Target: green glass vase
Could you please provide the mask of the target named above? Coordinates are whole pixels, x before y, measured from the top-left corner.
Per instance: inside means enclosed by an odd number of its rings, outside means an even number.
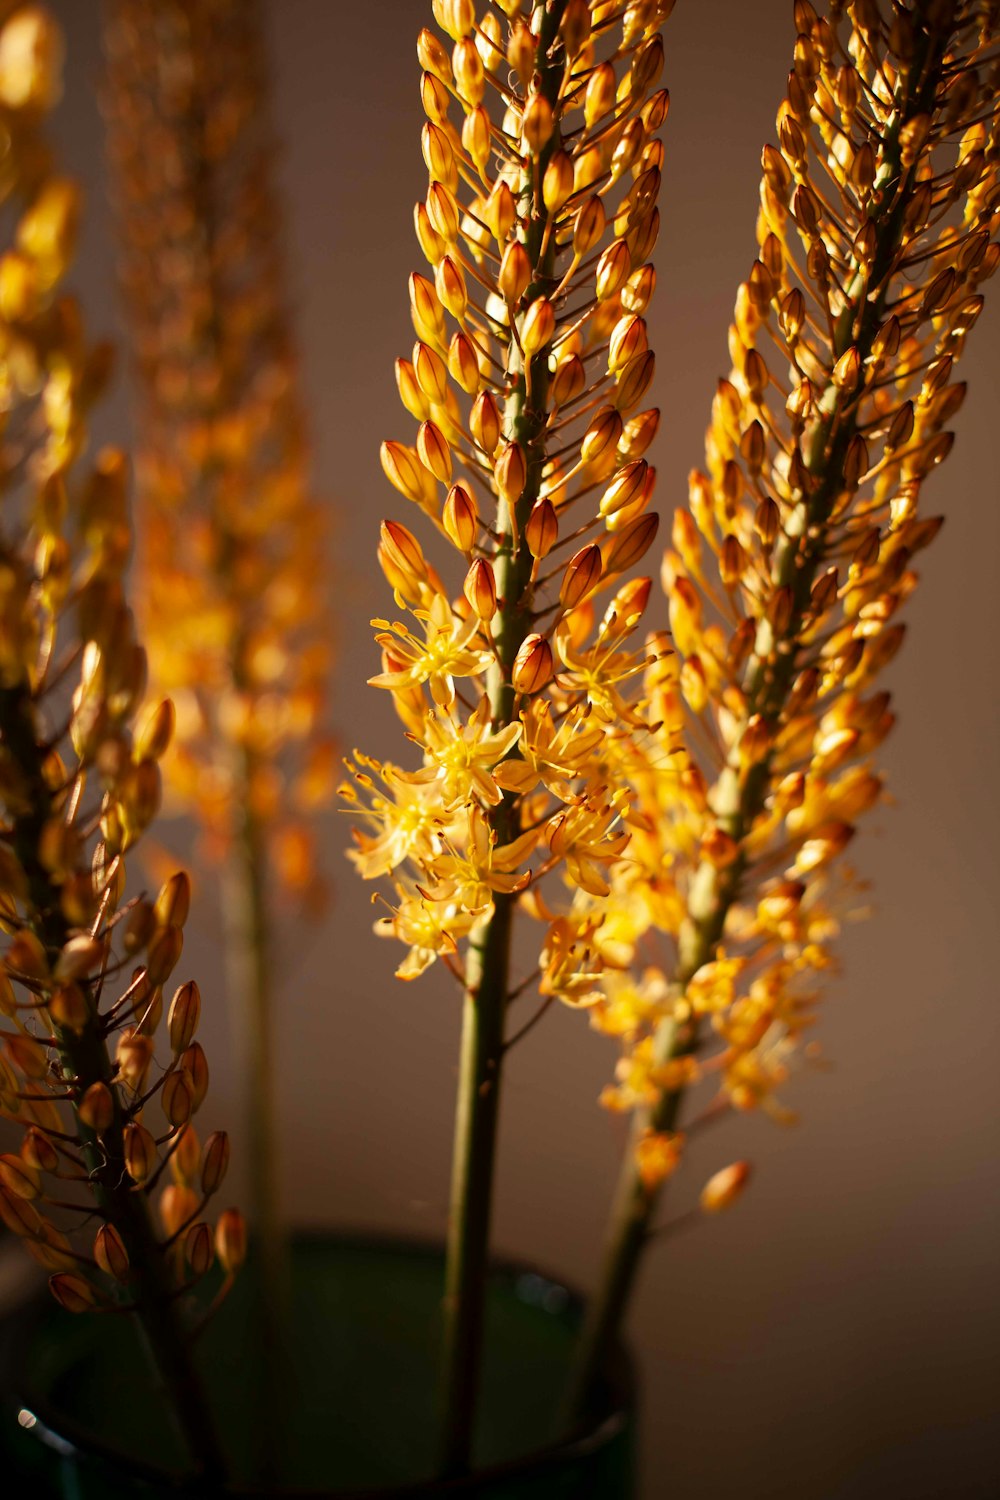
[[[234,1477],[229,1489],[210,1493],[317,1497],[481,1497],[490,1500],[633,1500],[633,1390],[628,1360],[620,1353],[607,1375],[598,1415],[588,1429],[553,1444],[552,1432],[582,1305],[566,1287],[522,1265],[501,1265],[491,1273],[475,1477],[445,1483],[432,1479],[439,1423],[436,1369],[443,1264],[440,1249],[403,1242],[305,1236],[293,1243],[287,1370],[282,1371],[279,1401],[262,1418],[260,1368],[252,1343],[252,1272],[247,1270],[199,1344],[199,1359]],[[183,1462],[150,1381],[132,1324],[122,1317],[70,1317],[48,1299],[34,1302],[6,1322],[0,1340],[0,1473],[21,1480],[11,1493],[39,1500],[124,1500],[207,1495],[185,1478]],[[251,1468],[265,1423],[275,1480],[262,1486]]]

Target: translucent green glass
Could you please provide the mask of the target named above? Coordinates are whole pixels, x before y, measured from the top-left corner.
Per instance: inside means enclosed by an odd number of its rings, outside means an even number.
[[[274,1496],[479,1496],[489,1500],[632,1500],[632,1413],[625,1361],[608,1383],[602,1418],[572,1442],[551,1445],[555,1408],[565,1377],[579,1312],[578,1301],[559,1284],[517,1266],[498,1270],[491,1280],[487,1317],[487,1354],[477,1444],[478,1477],[447,1486],[432,1483],[437,1429],[436,1349],[442,1277],[440,1252],[404,1244],[306,1238],[295,1244],[289,1370],[281,1373],[281,1410],[271,1416],[281,1478],[265,1492]],[[77,1500],[123,1500],[193,1493],[178,1484],[179,1456],[149,1382],[146,1363],[130,1324],[122,1318],[69,1317],[54,1305],[42,1304],[17,1319],[4,1331],[0,1436],[5,1474],[17,1473],[25,1494]],[[250,1282],[245,1276],[203,1339],[200,1358],[238,1486],[251,1480],[248,1465],[260,1431],[259,1370],[250,1341]]]

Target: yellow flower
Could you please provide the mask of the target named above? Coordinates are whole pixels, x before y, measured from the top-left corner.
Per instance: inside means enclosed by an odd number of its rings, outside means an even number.
[[[368,758],[357,755],[357,762],[374,770],[387,790],[388,796],[377,792],[372,777],[349,761],[348,766],[362,790],[370,795],[366,804],[355,801],[358,812],[379,831],[374,839],[356,829],[354,835],[358,848],[349,855],[364,879],[372,879],[389,873],[408,860],[423,865],[435,858],[445,846],[446,834],[453,821],[436,782],[415,784],[400,777],[396,768],[390,765],[381,766]]]
[[[503,793],[496,777],[491,773],[521,738],[522,724],[513,723],[494,733],[491,728],[491,718],[488,700],[484,696],[475,711],[464,725],[449,712],[428,713],[420,729],[410,736],[422,747],[428,764],[423,770],[399,773],[400,778],[415,784],[437,782],[447,803],[466,803],[475,797],[488,808],[499,805]]]
[[[401,692],[427,684],[434,702],[441,708],[450,709],[455,700],[454,677],[475,677],[487,671],[493,656],[481,643],[481,623],[476,616],[466,621],[453,615],[446,599],[436,595],[430,609],[413,611],[415,617],[425,625],[425,638],[422,642],[403,623],[373,622],[386,629],[375,638],[386,652],[391,664],[388,669],[369,679],[369,685]]]

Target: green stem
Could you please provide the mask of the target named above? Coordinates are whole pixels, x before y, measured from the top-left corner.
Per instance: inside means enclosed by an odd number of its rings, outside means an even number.
[[[82,1031],[55,1028],[61,1065],[81,1094],[94,1083],[106,1084],[114,1106],[111,1127],[99,1137],[76,1118],[91,1191],[104,1218],[118,1230],[128,1255],[135,1321],[163,1393],[167,1415],[200,1474],[217,1485],[225,1481],[225,1464],[199,1375],[178,1316],[176,1300],[167,1273],[163,1250],[155,1235],[145,1192],[131,1185],[125,1169],[124,1128],[127,1123],[115,1085],[116,1069],[110,1058],[100,1015],[94,1004]],[[21,867],[27,876],[32,927],[50,955],[58,954],[70,935],[57,890],[38,858],[39,836],[53,814],[50,792],[41,771],[41,753],[36,740],[33,707],[25,688],[0,688],[0,739],[24,780],[26,810],[13,819],[13,844]]]
[[[442,1471],[448,1477],[466,1474],[472,1466],[473,1436],[482,1352],[486,1285],[513,914],[516,898],[497,893],[490,917],[470,944],[467,962],[446,1264],[442,1364],[443,1427]],[[525,524],[540,491],[544,461],[549,375],[546,351],[531,360],[528,382],[516,340],[510,338],[507,368],[509,392],[504,409],[504,437],[523,446],[528,480],[507,521],[494,565],[499,605],[493,628],[497,662],[487,683],[494,729],[514,722],[518,705],[511,678],[516,653],[531,630],[531,556],[523,542]],[[525,298],[525,308],[555,285],[553,236],[545,243],[546,216],[530,162],[522,174],[519,193],[525,224],[524,243],[534,272]],[[555,108],[562,74],[550,59],[566,0],[552,0],[540,15],[538,86]],[[511,841],[520,829],[516,800],[508,794],[490,819],[499,844]],[[560,139],[558,128],[538,160],[538,183]]]
[[[248,1202],[255,1249],[251,1271],[254,1294],[252,1308],[258,1414],[255,1429],[258,1478],[274,1480],[280,1469],[280,1436],[285,1427],[280,1416],[291,1388],[284,1334],[290,1297],[288,1250],[281,1217],[277,1144],[276,1034],[271,977],[271,943],[264,885],[266,858],[261,831],[248,803],[253,771],[246,756],[239,755],[234,781],[239,790],[234,802],[232,841],[223,869],[222,889],[226,983],[234,1044],[241,1058],[238,1073],[243,1082],[242,1112],[250,1174]]]
[[[830,384],[819,405],[822,417],[805,459],[819,481],[811,496],[801,503],[775,560],[775,587],[789,587],[794,597],[791,618],[785,638],[775,643],[763,627],[746,674],[747,719],[758,712],[772,728],[778,722],[796,673],[796,646],[818,569],[824,560],[825,528],[841,489],[847,447],[856,430],[856,408]],[[685,1093],[683,1089],[664,1093],[653,1106],[637,1111],[613,1203],[600,1281],[584,1320],[562,1415],[564,1429],[586,1420],[599,1394],[602,1372],[620,1332],[663,1188],[642,1182],[635,1146],[646,1131],[669,1132],[677,1128]],[[886,194],[887,210],[874,216],[878,238],[875,259],[867,277],[860,268],[850,289],[854,296],[835,327],[831,365],[853,344],[865,361],[885,314],[888,284],[904,231],[904,213],[913,169],[902,168],[898,134],[906,120],[932,109],[938,69],[949,29],[942,23],[932,36],[922,34],[895,117],[887,128],[879,184]],[[738,896],[747,863],[742,855],[722,872],[705,861],[693,874],[688,900],[688,915],[679,937],[678,966],[672,996],[680,1000],[696,971],[715,956],[730,908]],[[770,784],[770,756],[741,777],[736,756],[720,777],[714,803],[718,825],[740,843],[764,807]],[[660,1023],[653,1044],[657,1065],[692,1054],[699,1039],[694,1022],[679,1026],[671,1016]],[[877,297],[867,298],[869,286],[881,287]]]

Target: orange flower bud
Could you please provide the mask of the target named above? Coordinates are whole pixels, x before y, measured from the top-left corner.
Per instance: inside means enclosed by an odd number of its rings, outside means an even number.
[[[436,424],[429,420],[422,423],[417,433],[417,449],[419,457],[425,468],[442,484],[450,484],[452,475],[451,449]]]
[[[555,510],[550,500],[542,497],[533,507],[525,528],[525,541],[532,556],[538,559],[544,558],[555,544],[558,537],[558,522]]]
[[[594,68],[589,79],[585,95],[584,106],[585,121],[588,128],[615,107],[617,82],[613,66],[605,61]]]
[[[126,1126],[123,1133],[124,1160],[127,1173],[139,1186],[146,1182],[157,1166],[158,1158],[155,1140],[149,1131],[141,1124],[133,1123]]]
[[[54,1145],[42,1131],[35,1127],[29,1127],[20,1151],[25,1162],[41,1171],[50,1172],[57,1170],[60,1161],[59,1154]]]
[[[457,172],[454,154],[448,134],[437,124],[429,120],[422,128],[421,137],[422,154],[431,180],[441,182],[453,191],[457,185]]]
[[[614,515],[633,502],[642,493],[649,469],[646,459],[639,459],[626,465],[619,470],[614,479],[602,495],[599,504],[599,514],[606,518]]]
[[[90,1016],[90,1007],[82,989],[74,984],[64,985],[53,991],[49,998],[48,1011],[53,1024],[58,1028],[81,1034]]]
[[[146,971],[151,986],[156,987],[162,985],[169,977],[180,958],[183,946],[183,934],[180,926],[170,925],[158,931],[148,946],[146,958]]]
[[[422,106],[427,117],[439,125],[447,121],[451,98],[450,93],[438,77],[429,72],[423,72],[420,88]]]
[[[600,581],[602,574],[602,558],[600,548],[596,543],[590,543],[579,549],[567,564],[560,587],[560,602],[566,611],[573,609],[589,595]]]
[[[81,1123],[100,1137],[109,1130],[114,1118],[114,1102],[109,1088],[102,1082],[96,1082],[88,1087],[81,1098],[77,1108],[77,1113]]]
[[[406,527],[395,521],[387,520],[382,523],[380,532],[383,544],[390,559],[401,571],[411,574],[418,579],[426,578],[427,566],[419,543]]]
[[[96,1295],[89,1283],[81,1276],[73,1273],[59,1272],[49,1278],[49,1287],[52,1294],[65,1311],[76,1314],[90,1310],[96,1304]]]
[[[192,1042],[178,1058],[178,1065],[188,1071],[193,1091],[193,1101],[192,1112],[196,1112],[201,1105],[207,1092],[209,1077],[207,1058],[199,1042]]]
[[[116,1057],[121,1081],[135,1093],[141,1092],[144,1087],[153,1054],[153,1044],[151,1038],[141,1033],[135,1028],[130,1027],[120,1032],[116,1048]]]
[[[492,458],[500,441],[501,433],[501,417],[496,401],[491,392],[484,390],[474,402],[470,415],[470,429],[477,444],[487,457]]]
[[[413,364],[418,384],[429,401],[436,405],[445,405],[448,393],[448,375],[447,368],[442,358],[427,344],[418,340],[413,349]]]
[[[171,1050],[177,1053],[183,1051],[192,1041],[199,1022],[201,1006],[200,991],[196,982],[192,980],[179,987],[175,993],[168,1012],[168,1027]]]
[[[197,1133],[192,1125],[185,1124],[180,1127],[170,1155],[170,1168],[174,1181],[181,1185],[192,1187],[198,1178],[201,1166],[201,1148]]]
[[[636,356],[617,376],[615,403],[620,411],[628,411],[640,401],[651,383],[655,368],[655,357],[652,351],[648,350]]]
[[[231,1274],[238,1270],[245,1260],[246,1252],[246,1227],[242,1216],[237,1209],[227,1209],[221,1214],[217,1223],[215,1241],[217,1256],[225,1272]]]
[[[482,379],[477,351],[470,338],[459,330],[453,335],[448,352],[448,370],[451,376],[463,391],[470,395],[476,395],[479,391]]]
[[[36,1199],[41,1190],[41,1177],[38,1169],[20,1156],[7,1153],[0,1155],[0,1186],[12,1196],[26,1200]]]
[[[184,1238],[184,1256],[195,1278],[206,1274],[213,1264],[215,1257],[214,1237],[209,1225],[202,1220],[191,1225],[186,1232]]]
[[[598,299],[603,301],[612,297],[621,289],[631,271],[631,258],[628,247],[624,240],[618,239],[606,248],[598,262],[595,277],[595,288]]]
[[[587,198],[577,211],[574,221],[573,236],[573,246],[574,254],[581,257],[587,255],[599,241],[604,233],[606,225],[606,216],[601,198],[595,194]]]
[[[435,278],[435,289],[442,305],[458,320],[464,318],[468,301],[468,297],[464,274],[456,261],[446,254],[437,267]]]
[[[468,38],[462,38],[456,45],[453,51],[452,61],[456,87],[461,98],[470,105],[475,106],[481,102],[485,89],[485,78],[483,65],[474,41]]]
[[[546,168],[543,180],[543,203],[550,214],[558,212],[574,190],[574,175],[572,158],[562,149],[553,153]]]
[[[527,480],[527,467],[524,449],[517,442],[509,442],[504,446],[494,468],[494,476],[498,491],[502,499],[511,507],[516,504],[524,490]]]
[[[202,1194],[207,1197],[215,1193],[221,1185],[227,1173],[230,1157],[230,1143],[227,1133],[221,1131],[212,1133],[206,1140],[202,1155],[202,1165],[201,1186]]]
[[[512,684],[518,693],[531,694],[539,692],[550,679],[553,669],[553,658],[550,645],[544,637],[533,632],[526,637],[516,656],[512,673]]]
[[[508,244],[504,252],[497,278],[497,284],[500,294],[508,304],[512,305],[518,302],[530,283],[532,271],[531,263],[522,241],[514,239]]]
[[[97,1231],[94,1243],[94,1257],[98,1265],[105,1273],[121,1283],[125,1283],[129,1280],[130,1268],[129,1255],[119,1232],[111,1223],[105,1223]]]
[[[703,1188],[699,1200],[702,1211],[709,1214],[722,1212],[732,1206],[745,1189],[751,1174],[750,1164],[745,1161],[739,1161],[722,1169],[713,1175]]]
[[[175,711],[171,699],[165,699],[145,709],[138,723],[134,738],[134,757],[140,761],[146,759],[159,760],[169,747],[175,727]]]
[[[586,371],[582,359],[575,353],[561,360],[556,369],[550,388],[550,394],[554,408],[567,405],[577,398],[586,388]]]
[[[459,551],[469,553],[475,544],[478,533],[478,515],[474,499],[468,490],[461,484],[456,484],[449,490],[443,510],[442,523],[449,538]]]
[[[539,155],[551,138],[555,124],[552,106],[542,93],[530,92],[522,114],[522,127],[521,134],[523,143],[533,155]]]
[[[553,304],[546,298],[537,298],[530,306],[523,322],[520,333],[522,346],[525,356],[530,358],[551,342],[555,331],[555,312]]]
[[[463,147],[480,173],[484,174],[492,149],[492,128],[488,111],[479,103],[467,114],[463,123],[461,137]]]
[[[490,621],[496,612],[497,604],[496,586],[492,568],[489,562],[482,558],[476,558],[468,570],[464,585],[464,594],[475,614],[483,621]]]
[[[180,1232],[185,1225],[193,1219],[199,1208],[199,1199],[192,1189],[175,1184],[170,1184],[163,1191],[158,1204],[160,1218],[167,1236],[172,1237]]]
[[[429,29],[423,28],[419,34],[417,42],[417,54],[422,69],[431,74],[447,85],[452,82],[452,71],[450,62],[446,51],[437,38]]]
[[[637,563],[652,544],[657,534],[660,516],[654,512],[637,517],[619,531],[606,549],[604,570],[606,576],[626,571]]]
[[[190,1077],[182,1067],[167,1073],[164,1078],[161,1090],[161,1103],[164,1115],[172,1127],[178,1128],[186,1124],[192,1114],[193,1100],[193,1089]]]
[[[611,406],[603,406],[593,417],[581,443],[581,457],[585,463],[595,463],[617,447],[623,432],[623,421],[617,409]]]

